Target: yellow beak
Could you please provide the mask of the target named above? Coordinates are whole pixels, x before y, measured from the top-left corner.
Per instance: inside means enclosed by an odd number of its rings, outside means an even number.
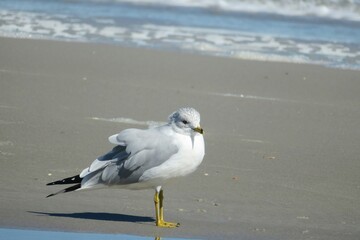
[[[194,131],[199,133],[202,134],[203,134],[204,131],[203,130],[200,126],[198,127],[197,127],[193,129]]]

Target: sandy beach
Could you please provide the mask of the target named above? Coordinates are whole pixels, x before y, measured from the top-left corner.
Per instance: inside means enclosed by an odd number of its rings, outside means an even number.
[[[120,233],[153,237],[170,237],[219,239],[360,239],[360,234],[360,86],[359,71],[324,68],[320,66],[250,61],[104,45],[50,41],[0,38],[0,227],[57,230],[83,232]],[[206,155],[203,163],[194,174],[174,181],[164,187],[166,220],[181,222],[178,229],[159,229],[154,226],[153,190],[138,191],[116,190],[112,189],[66,194],[46,199],[47,195],[62,188],[45,186],[48,182],[77,174],[97,157],[113,147],[107,140],[108,136],[130,127],[147,128],[145,121],[166,121],[169,114],[183,106],[192,106],[201,113],[201,123],[205,131]]]

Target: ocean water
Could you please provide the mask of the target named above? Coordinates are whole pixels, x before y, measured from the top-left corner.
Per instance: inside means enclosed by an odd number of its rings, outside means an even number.
[[[244,59],[317,64],[333,67],[360,70],[360,0],[171,0],[124,0],[0,0],[0,36],[20,38],[52,39],[56,40],[90,42],[136,47],[142,47]]]

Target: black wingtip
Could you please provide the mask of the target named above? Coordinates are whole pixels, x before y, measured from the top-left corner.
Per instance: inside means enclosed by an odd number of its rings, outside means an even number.
[[[54,185],[60,185],[71,184],[80,183],[82,180],[79,175],[77,175],[63,179],[52,182],[46,184],[47,186]]]
[[[47,196],[45,197],[48,198],[54,196],[61,193],[71,192],[76,190],[80,188],[81,188],[81,184],[76,184],[76,185],[69,187],[59,191],[59,192],[54,193]]]

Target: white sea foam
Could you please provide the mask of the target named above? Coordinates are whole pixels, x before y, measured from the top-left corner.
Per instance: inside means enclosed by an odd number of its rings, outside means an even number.
[[[264,34],[259,34],[256,36],[252,33],[229,30],[219,30],[191,27],[158,26],[147,24],[141,27],[149,30],[149,33],[156,31],[155,37],[161,35],[160,41],[177,44],[177,47],[187,50],[209,53],[221,56],[225,56],[242,59],[269,61],[302,63],[321,64],[326,64],[330,63],[330,59],[326,60],[328,56],[331,56],[331,62],[337,59],[340,63],[342,59],[347,58],[348,59],[353,58],[356,62],[360,55],[360,49],[354,49],[350,50],[348,46],[343,45],[339,43],[330,43],[298,41],[274,37]],[[192,39],[192,41],[183,41],[184,35],[187,40]]]
[[[120,27],[112,26],[107,27],[107,26],[98,30],[98,34],[102,36],[111,38],[114,37],[123,35],[127,30],[125,28]]]
[[[169,25],[166,19],[162,22],[156,21],[130,21],[125,24],[121,21],[106,15],[94,20],[84,19],[77,15],[51,14],[47,12],[0,10],[0,36],[23,38],[41,38],[73,41],[100,42],[172,49],[211,55],[244,59],[267,61],[319,64],[358,69],[360,68],[360,48],[356,37],[347,42],[346,34],[343,38],[345,42],[334,40],[325,41],[323,36],[319,40],[315,38],[308,40],[307,38],[297,39],[296,34],[290,37],[272,33],[266,33],[265,28],[255,32],[248,28],[241,29],[224,28],[220,26],[210,27],[194,25],[180,24]],[[211,0],[198,1],[199,6],[203,6],[208,2],[215,2]],[[216,17],[216,14],[207,14],[203,21],[212,17]],[[192,5],[188,0],[181,3],[187,6]],[[145,3],[156,4],[157,0],[150,0]],[[170,1],[169,4],[176,4],[176,1]],[[312,35],[308,31],[305,36]],[[231,2],[223,1],[225,5]],[[234,2],[240,4],[238,0]]]

